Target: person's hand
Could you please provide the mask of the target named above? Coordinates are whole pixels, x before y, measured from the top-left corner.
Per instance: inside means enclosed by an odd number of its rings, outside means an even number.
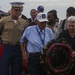
[[[72,57],[75,57],[75,51],[72,52]]]
[[[27,60],[27,56],[24,52],[24,54],[22,54],[22,60]]]

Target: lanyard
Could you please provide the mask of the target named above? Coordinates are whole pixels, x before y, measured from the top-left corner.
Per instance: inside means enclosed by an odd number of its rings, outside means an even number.
[[[42,45],[44,45],[45,39],[45,30],[44,28],[44,32],[43,35],[44,33],[44,38],[42,38],[41,34],[36,26],[36,29],[40,38],[40,39],[42,43]]]

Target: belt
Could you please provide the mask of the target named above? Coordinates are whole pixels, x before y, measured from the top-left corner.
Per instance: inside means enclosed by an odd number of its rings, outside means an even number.
[[[12,45],[19,45],[20,43],[19,42],[15,42],[14,44],[14,42],[10,42],[2,41],[2,43]]]
[[[37,54],[35,55],[40,54],[42,53],[40,52],[36,52],[34,53],[29,53],[29,55],[32,55]]]

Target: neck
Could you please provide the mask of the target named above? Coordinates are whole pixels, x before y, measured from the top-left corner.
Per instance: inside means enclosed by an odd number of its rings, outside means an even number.
[[[41,31],[45,29],[46,28],[44,28],[40,26],[38,26]]]
[[[44,29],[40,27],[38,28],[42,31]]]
[[[16,16],[12,16],[13,19],[18,20],[18,17]]]
[[[48,22],[48,25],[55,25],[55,21],[50,21],[52,22]]]
[[[49,25],[47,26],[53,30],[55,25]]]

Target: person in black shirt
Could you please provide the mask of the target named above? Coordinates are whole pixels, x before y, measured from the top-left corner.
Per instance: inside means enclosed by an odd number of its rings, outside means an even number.
[[[67,29],[67,18],[71,16],[75,16],[75,8],[73,7],[68,7],[66,11],[66,18],[62,20],[61,19],[58,27],[57,36],[56,34],[57,38],[62,31]]]
[[[64,30],[64,31],[60,33],[58,38],[65,38],[66,42],[70,45],[73,50],[75,50],[75,35],[74,37],[70,37],[72,36],[70,35],[68,29]]]
[[[69,28],[65,30],[60,33],[58,39],[64,38],[67,43],[69,44],[73,51],[72,53],[72,57],[75,57],[75,16],[70,16],[67,20],[67,28]],[[75,61],[73,62],[74,64],[73,68],[72,68],[70,73],[69,74],[71,75],[75,75],[75,70],[74,72],[75,68]]]

